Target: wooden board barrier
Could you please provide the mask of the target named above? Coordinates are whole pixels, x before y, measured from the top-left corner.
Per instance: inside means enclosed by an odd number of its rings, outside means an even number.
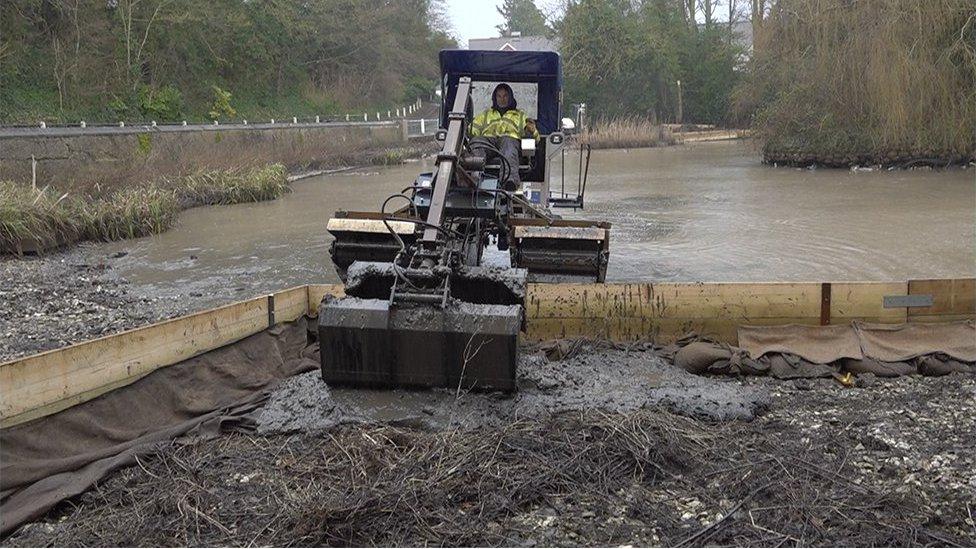
[[[341,284],[311,284],[307,286],[307,316],[317,318],[319,305],[323,297],[327,292],[337,296],[344,296],[344,286]]]
[[[965,279],[913,280],[908,282],[908,295],[932,295],[933,303],[931,307],[915,307],[909,308],[908,313],[909,320],[913,322],[925,322],[967,319],[976,316],[976,278]]]
[[[899,295],[906,295],[908,291],[908,283],[904,282],[893,283],[883,282],[836,282],[830,284],[830,324],[846,324],[856,319],[870,322],[883,323],[901,323],[907,321],[907,308],[884,308],[883,304],[884,296]]]
[[[177,363],[214,349],[222,347],[268,328],[270,305],[274,304],[274,318],[277,322],[292,321],[304,315],[308,308],[306,285],[274,293],[274,299],[263,296],[50,351],[0,365],[0,427],[6,427],[58,411],[91,399],[111,390],[131,383],[159,368]]]
[[[907,282],[781,283],[664,283],[606,284],[529,284],[526,304],[528,341],[581,336],[622,341],[650,339],[665,343],[693,331],[730,343],[736,343],[736,329],[741,324],[758,325],[845,323],[858,319],[872,322],[939,321],[976,318],[976,279],[916,280]],[[343,294],[342,284],[312,284],[275,292],[272,297],[263,296],[9,362],[0,365],[0,428],[56,412],[133,382],[155,370],[229,344],[266,329],[270,323],[292,321],[304,315],[317,316],[319,302],[326,293]],[[883,308],[884,296],[932,295],[933,306],[918,308]]]
[[[648,339],[665,342],[674,340],[692,331],[734,344],[738,324],[768,325],[773,324],[820,324],[821,285],[816,283],[642,283],[593,285],[579,284],[530,284],[527,297],[528,340],[540,340],[563,337],[590,336],[622,341]]]

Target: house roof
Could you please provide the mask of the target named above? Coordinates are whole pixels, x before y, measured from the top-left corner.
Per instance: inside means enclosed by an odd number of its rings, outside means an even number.
[[[528,51],[558,51],[557,43],[553,40],[544,36],[504,36],[506,37],[484,38],[469,39],[468,48],[474,50]]]

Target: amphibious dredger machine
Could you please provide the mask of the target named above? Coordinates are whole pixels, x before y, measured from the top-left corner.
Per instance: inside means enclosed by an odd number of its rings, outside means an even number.
[[[440,52],[442,106],[437,140],[444,142],[432,173],[421,174],[413,183],[383,201],[379,212],[338,211],[326,227],[334,237],[330,256],[345,285],[344,296],[326,295],[319,308],[319,331],[322,377],[330,384],[362,386],[434,386],[482,390],[514,390],[519,333],[524,323],[526,280],[603,282],[609,257],[609,223],[562,219],[551,213],[551,207],[582,209],[590,151],[581,147],[575,193],[566,193],[564,135],[560,129],[561,71],[559,55],[551,52],[522,52],[447,50]],[[501,156],[486,157],[472,150],[468,127],[474,113],[489,107],[496,83],[512,84],[521,108],[536,119],[541,139],[523,139],[519,166],[510,166]],[[501,188],[507,170],[519,170],[523,187],[511,193]],[[561,191],[549,189],[552,163],[562,157]],[[485,251],[491,240],[497,241],[497,250]]]

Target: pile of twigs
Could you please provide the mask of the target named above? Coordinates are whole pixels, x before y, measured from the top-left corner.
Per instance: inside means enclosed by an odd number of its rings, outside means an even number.
[[[326,435],[265,438],[238,436],[173,445],[61,509],[66,521],[45,532],[36,524],[7,544],[103,545],[522,545],[530,543],[561,545],[659,544],[666,545],[948,545],[956,541],[925,526],[925,505],[908,494],[889,494],[855,480],[843,448],[833,446],[829,439],[818,442],[796,440],[787,429],[743,423],[707,424],[654,409],[610,416],[596,411],[468,431],[431,432],[385,426],[346,426]]]

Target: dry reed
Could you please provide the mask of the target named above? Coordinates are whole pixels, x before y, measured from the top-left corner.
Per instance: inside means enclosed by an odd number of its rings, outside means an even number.
[[[0,183],[0,253],[22,253],[27,250],[41,251],[81,240],[109,241],[161,233],[172,225],[181,210],[201,205],[230,204],[276,199],[289,190],[284,167],[278,163],[262,167],[207,171],[131,188],[124,188],[98,196],[73,197],[67,192],[57,200],[50,192],[33,190],[26,186],[8,182]]]
[[[964,162],[973,159],[976,148],[976,7],[971,0],[942,0],[907,2],[900,0],[867,0],[840,3],[833,0],[777,0],[755,37],[755,52],[750,75],[738,91],[739,103],[744,109],[759,108],[754,129],[763,142],[767,160],[801,164],[818,163],[830,165]]]
[[[629,117],[627,118],[601,119],[596,121],[580,134],[579,139],[582,144],[588,144],[595,149],[622,148],[642,148],[672,145],[676,142],[669,129],[665,126],[655,124],[643,118]]]

